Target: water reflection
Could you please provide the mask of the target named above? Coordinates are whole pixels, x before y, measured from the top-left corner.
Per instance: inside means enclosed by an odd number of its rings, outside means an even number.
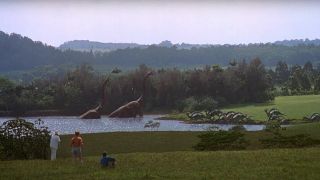
[[[44,125],[48,127],[52,131],[57,131],[61,134],[73,134],[75,130],[85,133],[107,132],[130,131],[150,131],[151,129],[144,128],[145,123],[151,120],[160,122],[160,127],[152,130],[163,131],[203,131],[210,127],[214,124],[186,124],[180,121],[172,120],[154,120],[161,115],[146,115],[142,118],[109,118],[103,115],[101,119],[80,119],[79,117],[71,116],[52,116],[40,117],[44,121]],[[262,125],[243,125],[249,131],[254,131],[261,130],[265,127]],[[235,125],[217,124],[213,125],[225,130],[232,128]],[[39,118],[39,117],[26,117],[25,119],[29,121],[33,122]],[[1,125],[4,121],[14,118],[5,118],[1,117],[0,121]]]

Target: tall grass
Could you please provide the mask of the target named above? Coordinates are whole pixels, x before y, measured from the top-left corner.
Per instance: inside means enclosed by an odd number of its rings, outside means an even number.
[[[83,164],[74,163],[69,159],[61,159],[54,162],[37,160],[29,161],[8,161],[0,163],[1,174],[0,179],[318,179],[320,176],[320,148],[309,148],[307,149],[286,149],[268,150],[246,151],[228,151],[206,152],[178,152],[156,153],[137,153],[121,154],[115,155],[117,161],[117,165],[115,169],[101,169],[98,163],[99,157],[94,157],[86,158]]]

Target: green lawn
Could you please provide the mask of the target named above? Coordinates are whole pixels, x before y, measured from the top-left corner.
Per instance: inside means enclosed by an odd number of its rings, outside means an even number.
[[[279,110],[287,115],[287,118],[292,119],[302,119],[304,115],[305,116],[308,116],[315,112],[320,112],[320,95],[305,95],[303,96],[286,96],[276,97],[274,101],[269,103],[255,104],[243,105],[239,105],[233,106],[223,109],[225,111],[236,111],[248,114],[248,115],[252,116],[253,119],[260,120],[265,120],[267,117],[263,109],[275,107],[279,109]]]
[[[86,134],[82,135],[84,142],[84,150],[83,152],[85,156],[93,156],[100,155],[104,151],[114,154],[115,153],[149,152],[159,152],[182,151],[188,151],[192,150],[192,146],[196,144],[198,141],[197,135],[201,132],[114,132],[112,133],[106,133]],[[71,155],[70,143],[71,135],[61,136],[62,143],[61,144],[61,148],[58,149],[58,157],[70,157]]]
[[[192,147],[199,142],[198,135],[203,132],[114,132],[112,133],[107,133],[85,134],[82,135],[85,144],[83,152],[85,156],[95,156],[100,155],[104,150],[112,154],[143,152],[162,152],[185,151],[193,151]],[[301,124],[289,127],[283,133],[288,135],[299,134],[310,134],[314,138],[320,139],[320,123],[310,123],[306,124]],[[252,144],[246,148],[252,150],[261,149],[262,147],[258,139],[269,137],[271,133],[263,131],[256,132],[246,132],[244,137]],[[71,155],[70,143],[71,135],[60,136],[62,141],[58,153],[58,157],[63,158],[70,157]]]
[[[245,151],[228,151],[206,152],[177,152],[155,153],[140,153],[118,154],[114,156],[117,160],[117,167],[114,169],[104,169],[100,168],[98,162],[100,157],[87,157],[83,164],[79,164],[73,163],[71,159],[60,159],[54,162],[41,160],[19,161],[5,161],[0,163],[0,179],[131,179],[228,179],[318,179],[320,176],[320,148],[308,148],[304,149],[288,149]]]
[[[241,112],[249,115],[252,119],[257,120],[266,120],[267,118],[266,113],[265,115],[264,109],[268,108],[269,109],[273,107],[278,108],[282,113],[286,114],[288,119],[301,119],[305,116],[309,116],[313,113],[316,112],[320,113],[320,95],[304,95],[302,96],[284,96],[276,97],[274,101],[267,103],[245,104],[239,104],[230,106],[221,110],[225,111],[223,112],[232,111]],[[185,120],[189,118],[183,113],[178,114],[171,114],[165,117],[168,119],[176,119]]]
[[[84,152],[84,164],[74,163],[70,157],[70,150],[69,143],[71,135],[61,136],[62,143],[58,152],[58,160],[53,162],[45,160],[4,161],[0,161],[0,179],[115,179],[318,179],[320,176],[320,147],[297,149],[263,149],[258,140],[266,137],[271,134],[260,130],[260,132],[246,132],[246,137],[251,143],[247,150],[235,151],[197,152],[191,148],[200,140],[196,137],[202,132],[133,132],[86,134],[82,135],[85,143]],[[283,133],[289,135],[303,133],[309,134],[315,138],[320,138],[320,123],[311,123],[307,124],[301,124],[289,127]],[[117,167],[114,169],[101,169],[98,162],[101,154],[105,149],[117,159]]]

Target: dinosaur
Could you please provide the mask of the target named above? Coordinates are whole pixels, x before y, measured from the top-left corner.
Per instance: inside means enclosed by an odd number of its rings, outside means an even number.
[[[285,117],[286,115],[282,113],[278,110],[279,109],[273,108],[269,110],[267,109],[264,110],[267,116],[268,116],[268,120],[277,120],[284,119],[284,115]]]
[[[152,75],[152,72],[148,72],[144,77],[143,82],[143,91],[140,97],[136,100],[130,102],[120,107],[108,115],[108,117],[115,118],[125,118],[136,117],[138,114],[141,118],[143,115],[143,106],[145,90],[145,86],[147,78],[151,75]]]
[[[156,122],[151,120],[147,122],[144,126],[144,128],[151,128],[152,129],[157,128],[157,130],[160,126],[160,122]]]
[[[201,120],[205,118],[206,117],[205,114],[199,111],[196,111],[192,112],[187,112],[186,114],[190,119],[195,120]]]
[[[306,117],[302,118],[305,120],[312,121],[320,121],[320,114],[318,113],[313,113],[310,117]]]
[[[104,82],[102,86],[102,92],[101,101],[97,107],[93,109],[91,109],[81,115],[80,116],[81,119],[100,119],[101,117],[101,110],[102,110],[104,105],[105,105],[106,100],[106,96],[105,93],[106,87],[110,77],[108,77]]]

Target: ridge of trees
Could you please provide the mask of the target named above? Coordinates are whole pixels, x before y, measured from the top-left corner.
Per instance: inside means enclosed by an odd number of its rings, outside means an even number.
[[[146,48],[151,45],[132,43],[107,43],[85,40],[72,40],[74,41],[69,41],[65,42],[58,47],[59,49],[64,50],[68,50],[68,49],[80,51],[98,51],[107,52],[114,51],[119,49],[134,48],[139,48],[141,49]],[[151,44],[155,46],[166,47],[170,48],[171,47],[175,47],[178,49],[205,48],[206,47],[214,46],[216,47],[220,46],[224,46],[225,45],[217,44],[195,44],[181,43],[173,44],[171,41],[165,40],[157,44]],[[264,43],[267,44],[271,44],[288,46],[311,45],[319,46],[320,44],[320,39],[308,40],[310,39],[291,39],[293,40],[288,40],[276,41],[272,43]],[[256,45],[261,45],[261,43],[250,43],[249,46]]]
[[[72,65],[76,66],[84,63],[88,63],[94,66],[116,66],[125,69],[133,69],[141,64],[144,64],[150,67],[157,68],[177,67],[178,68],[191,69],[195,67],[204,66],[208,64],[218,64],[221,66],[227,66],[230,61],[234,59],[252,59],[259,57],[265,66],[275,66],[278,61],[283,61],[290,65],[298,64],[302,65],[309,61],[314,65],[320,62],[320,47],[312,44],[302,44],[295,46],[288,46],[269,43],[265,44],[233,45],[224,45],[184,49],[180,49],[175,46],[168,47],[151,45],[146,48],[133,48],[121,49],[110,52],[82,52],[70,50],[63,51],[56,48],[17,34],[12,33],[10,35],[0,31],[0,71],[28,70],[37,67],[50,65],[54,66],[61,65]]]

